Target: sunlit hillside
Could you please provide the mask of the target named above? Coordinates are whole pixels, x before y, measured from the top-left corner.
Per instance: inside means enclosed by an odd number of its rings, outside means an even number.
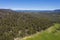
[[[28,37],[25,39],[23,40],[60,40],[60,24],[54,24],[54,25],[44,31],[39,33],[40,34],[36,34],[36,36],[34,35],[29,38]]]

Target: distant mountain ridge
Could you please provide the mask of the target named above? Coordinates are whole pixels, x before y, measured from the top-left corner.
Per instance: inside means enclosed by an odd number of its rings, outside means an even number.
[[[9,12],[43,12],[44,14],[44,12],[48,13],[52,12],[56,12],[60,13],[60,9],[52,10],[17,10],[5,9],[0,9],[0,11]]]
[[[55,9],[57,10],[16,10],[14,11],[21,12],[60,12],[60,9]]]

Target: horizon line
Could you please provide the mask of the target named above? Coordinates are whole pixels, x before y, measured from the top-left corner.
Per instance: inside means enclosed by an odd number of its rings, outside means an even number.
[[[58,10],[56,9],[17,9],[5,8],[0,8],[1,9],[5,9],[16,10]]]

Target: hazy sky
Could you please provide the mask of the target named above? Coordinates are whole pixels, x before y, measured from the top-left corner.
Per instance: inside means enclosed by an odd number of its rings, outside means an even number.
[[[4,8],[7,9],[20,10],[51,10],[56,9],[60,9],[60,0],[0,0],[0,9]]]

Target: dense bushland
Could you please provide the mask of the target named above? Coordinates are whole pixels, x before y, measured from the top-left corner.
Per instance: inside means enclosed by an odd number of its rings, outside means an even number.
[[[54,25],[42,32],[39,33],[41,34],[35,34],[37,35],[30,38],[27,37],[25,40],[60,40],[60,24],[54,24]]]
[[[16,12],[11,10],[0,10],[0,40],[14,40],[14,38],[16,38],[16,37],[25,37],[25,36],[28,36],[37,33],[37,32],[40,32],[41,30],[44,30],[48,28],[53,25],[53,23],[56,23],[56,22],[59,23],[60,21],[56,19],[59,19],[60,16],[59,16],[59,14],[58,15],[54,14],[55,15],[55,17],[53,16],[53,14],[46,14],[46,13],[43,13],[41,14],[41,13],[34,14],[34,13],[24,13],[24,12]],[[46,15],[44,16],[44,15]],[[53,19],[54,18],[54,19]]]

